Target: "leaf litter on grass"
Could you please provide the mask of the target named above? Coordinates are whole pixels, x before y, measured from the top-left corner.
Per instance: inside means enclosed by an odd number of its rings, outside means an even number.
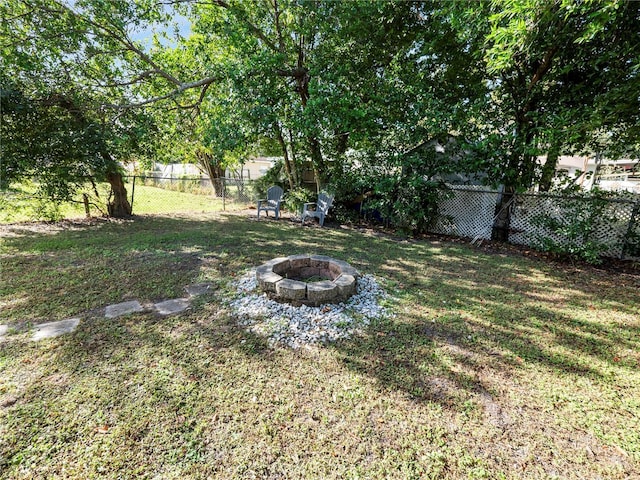
[[[1,262],[11,271],[0,292],[4,318],[14,323],[41,310],[40,304],[49,300],[51,316],[65,317],[71,304],[84,310],[101,290],[119,300],[129,291],[144,299],[198,281],[228,284],[236,273],[280,255],[312,251],[339,257],[365,272],[374,272],[392,295],[379,302],[396,316],[383,318],[362,329],[363,334],[309,350],[271,349],[263,337],[237,327],[237,317],[223,303],[228,292],[222,288],[188,313],[161,319],[145,312],[113,321],[93,318],[71,335],[33,344],[20,334],[0,342],[0,470],[9,478],[118,478],[134,474],[142,478],[280,478],[603,478],[622,479],[640,477],[640,373],[638,369],[640,326],[637,276],[569,267],[504,252],[498,254],[443,240],[406,242],[348,229],[302,229],[288,222],[252,222],[241,216],[217,215],[146,217],[129,222],[76,226],[73,230],[33,231],[3,238]],[[92,288],[68,288],[65,303],[44,282],[26,282],[33,270],[77,276],[68,285],[91,284]],[[100,257],[110,264],[92,266],[93,253],[102,248],[127,253]],[[177,264],[185,265],[178,276],[161,274]],[[152,256],[128,266],[136,253]],[[156,268],[147,281],[145,265]],[[107,425],[108,434],[92,430]],[[22,260],[41,256],[42,262]]]

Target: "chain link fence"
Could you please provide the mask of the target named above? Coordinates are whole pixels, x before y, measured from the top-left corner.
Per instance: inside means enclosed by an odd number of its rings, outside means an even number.
[[[554,248],[576,249],[596,248],[598,255],[640,260],[640,198],[636,196],[625,199],[611,199],[592,196],[566,196],[527,193],[513,195],[508,205],[510,217],[509,242],[547,250]],[[173,177],[136,175],[124,177],[133,214],[165,214],[239,210],[254,208],[260,195],[255,180],[227,178],[210,179],[204,176]],[[55,220],[105,214],[110,189],[108,184],[93,184],[88,182],[70,202],[59,204],[37,194],[37,183],[0,192],[0,223],[34,220]],[[439,205],[439,219],[431,232],[468,238],[476,241],[491,238],[498,203],[502,194],[479,186],[450,186],[451,195]]]
[[[640,198],[621,199],[592,196],[563,196],[540,193],[513,194],[508,205],[510,221],[509,226],[509,242],[541,249],[561,248],[567,251],[592,248],[601,256],[631,259],[640,259]],[[502,193],[477,186],[451,186],[451,196],[439,205],[439,219],[431,232],[469,238],[473,241],[491,239],[493,226],[497,213],[496,209]]]
[[[169,213],[177,211],[192,211],[239,210],[255,204],[260,195],[256,188],[256,182],[252,180],[232,178],[218,178],[213,180],[206,176],[170,177],[137,175],[124,178],[131,187],[130,190],[132,210],[133,214],[154,213]]]
[[[124,177],[125,185],[133,214],[168,214],[190,212],[203,212],[241,210],[256,205],[259,194],[256,188],[256,182],[244,179],[220,178],[213,181],[204,176],[172,177],[135,175]],[[30,221],[49,221],[106,215],[108,203],[110,199],[110,186],[106,183],[93,183],[88,179],[71,199],[63,202],[52,201],[49,197],[39,192],[37,178],[31,182],[12,185],[7,189],[0,191],[0,224]]]

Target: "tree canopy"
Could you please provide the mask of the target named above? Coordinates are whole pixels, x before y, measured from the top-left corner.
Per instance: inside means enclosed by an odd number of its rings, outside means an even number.
[[[538,185],[548,189],[556,158],[563,153],[595,151],[612,156],[637,154],[639,139],[640,84],[638,78],[640,42],[640,3],[620,0],[520,0],[473,2],[411,2],[375,0],[342,2],[301,0],[135,0],[5,0],[1,7],[0,47],[3,57],[2,95],[5,143],[2,173],[5,178],[24,170],[47,149],[46,164],[55,165],[50,178],[69,178],[70,172],[116,172],[112,166],[135,151],[167,153],[168,138],[184,139],[170,145],[211,167],[211,175],[227,159],[265,143],[279,147],[290,188],[300,186],[302,164],[310,162],[319,188],[328,183],[353,184],[354,175],[371,188],[390,174],[400,183],[430,181],[435,175],[453,171],[475,173],[492,185],[503,185],[506,193]],[[433,142],[446,146],[442,155],[426,154]],[[176,19],[191,23],[190,34],[182,34]],[[33,117],[43,123],[29,135]],[[537,159],[541,154],[549,158],[544,168]],[[64,99],[70,110],[51,99]]]

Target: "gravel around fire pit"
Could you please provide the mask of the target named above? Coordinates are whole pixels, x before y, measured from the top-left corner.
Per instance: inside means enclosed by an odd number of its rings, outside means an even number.
[[[258,289],[254,269],[235,282],[236,294],[229,304],[231,309],[239,318],[239,323],[249,331],[267,338],[270,346],[279,343],[292,348],[299,348],[305,345],[330,342],[350,337],[368,325],[372,320],[390,315],[378,301],[387,296],[371,274],[359,277],[357,288],[357,293],[344,303],[321,305],[317,307],[303,305],[296,306],[271,300]]]

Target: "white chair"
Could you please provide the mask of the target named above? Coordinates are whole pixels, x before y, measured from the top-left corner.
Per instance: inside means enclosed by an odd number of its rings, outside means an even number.
[[[325,218],[327,214],[329,209],[332,205],[333,199],[334,201],[334,196],[323,192],[318,195],[318,201],[315,203],[305,203],[303,207],[302,219],[301,223],[304,224],[305,219],[308,217],[315,217],[319,219],[320,226],[323,226]]]
[[[267,191],[267,199],[258,200],[257,214],[258,220],[260,216],[260,211],[265,211],[265,213],[268,217],[268,211],[273,211],[275,214],[275,218],[278,219],[280,211],[280,206],[282,198],[284,192],[282,188],[278,186],[271,186]]]

